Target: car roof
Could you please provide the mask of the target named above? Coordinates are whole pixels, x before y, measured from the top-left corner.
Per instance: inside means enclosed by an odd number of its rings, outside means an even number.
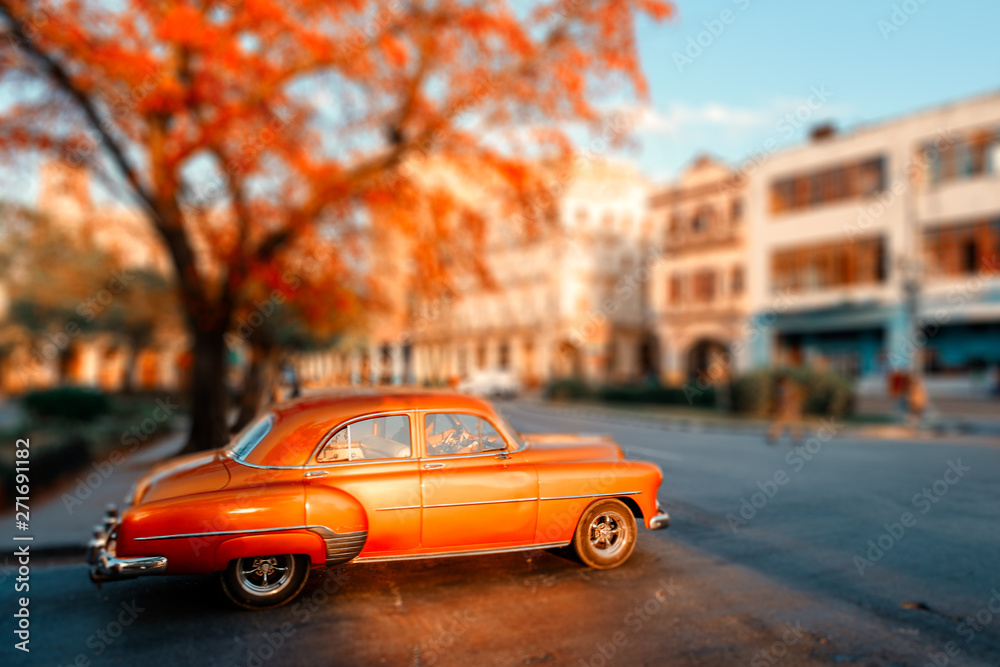
[[[268,412],[275,417],[270,433],[246,457],[247,462],[258,465],[277,466],[302,465],[302,452],[313,450],[330,430],[345,421],[368,414],[400,410],[434,410],[467,411],[493,413],[491,406],[484,400],[457,392],[385,388],[371,388],[325,390],[275,406]]]

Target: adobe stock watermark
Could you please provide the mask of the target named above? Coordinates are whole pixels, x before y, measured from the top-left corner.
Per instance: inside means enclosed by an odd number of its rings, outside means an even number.
[[[658,581],[658,587],[642,604],[637,604],[623,617],[622,624],[624,628],[615,632],[605,641],[598,641],[594,643],[595,649],[588,659],[579,658],[579,667],[604,667],[612,663],[619,654],[621,650],[629,644],[634,636],[641,632],[646,625],[664,609],[670,597],[674,597],[683,587],[674,583],[672,577],[668,580],[662,579]]]
[[[122,433],[120,440],[123,447],[112,451],[108,458],[99,462],[92,462],[91,467],[94,469],[85,476],[77,476],[73,493],[63,493],[61,499],[68,513],[72,515],[77,507],[83,506],[93,494],[127,459],[126,454],[135,452],[141,444],[158,431],[160,426],[171,418],[180,406],[172,403],[167,399],[156,399],[156,405],[151,415]]]
[[[784,469],[777,469],[771,477],[756,483],[759,490],[746,497],[741,497],[739,507],[736,512],[727,513],[725,518],[733,534],[737,534],[739,529],[748,525],[769,502],[777,496],[781,489],[791,481],[791,475]],[[824,444],[830,442],[844,426],[831,419],[823,419],[816,435],[810,438],[800,446],[795,447],[787,453],[784,459],[786,464],[791,467],[791,473],[798,473],[821,452]]]
[[[1000,615],[1000,590],[993,588],[990,592],[991,596],[983,607],[974,614],[967,616],[956,625],[955,633],[964,639],[965,648],[971,643]],[[952,660],[962,654],[963,646],[956,641],[949,641],[944,644],[942,651],[928,651],[927,655],[928,661],[924,663],[923,667],[947,667],[952,664]]]
[[[857,217],[853,223],[845,223],[844,231],[849,241],[853,241],[872,228],[907,191],[912,183],[923,176],[930,165],[937,161],[941,152],[955,145],[957,138],[951,127],[939,131],[933,145],[929,145],[914,158],[908,159],[903,168],[903,176],[895,179],[882,191],[875,194],[874,200],[858,210]]]
[[[436,632],[429,632],[427,637],[422,640],[416,651],[416,664],[425,665],[435,665],[440,659],[442,654],[446,652],[479,620],[474,614],[467,610],[462,612],[455,611],[445,620],[446,626]]]
[[[853,555],[853,562],[860,576],[864,576],[866,570],[871,568],[885,556],[905,535],[908,529],[913,528],[917,523],[917,516],[908,510],[900,515],[898,521],[891,523],[887,522],[883,523],[884,532],[867,542],[868,549],[861,555]],[[949,460],[942,477],[923,489],[912,497],[911,504],[921,514],[926,514],[948,493],[949,489],[960,481],[973,468],[962,464],[961,459],[953,461]]]
[[[798,131],[807,125],[835,94],[824,84],[811,86],[805,100],[779,118],[774,125],[774,134],[766,138],[761,145],[761,150],[755,152],[742,162],[733,179],[725,181],[719,185],[720,191],[729,191],[736,194],[748,185],[749,179],[771,155],[779,149],[782,140],[786,141],[792,139]]]
[[[70,664],[73,667],[90,667],[93,663],[91,658],[100,658],[122,635],[127,627],[133,625],[145,608],[139,607],[134,599],[129,602],[122,602],[115,618],[89,636],[85,641],[85,645],[90,649],[90,654],[84,652],[78,653]]]
[[[690,66],[699,58],[722,36],[729,26],[735,23],[739,15],[737,11],[728,8],[723,10],[714,18],[702,22],[703,29],[696,34],[687,38],[685,50],[681,51],[674,51],[672,55],[673,61],[679,73],[683,73],[685,69]],[[741,12],[745,11],[751,4],[751,0],[731,0],[732,4]]]
[[[929,340],[935,337],[952,318],[952,313],[945,308],[939,308],[925,317],[917,331],[907,334],[903,341],[903,345],[894,349],[890,356],[890,364],[896,368],[908,367],[912,358],[921,350],[925,349]],[[984,258],[976,274],[969,277],[960,284],[951,288],[946,295],[946,303],[952,306],[962,307],[974,300],[986,287],[986,281],[994,277],[1000,266],[996,257]]]
[[[904,0],[903,2],[892,5],[892,10],[887,19],[879,19],[876,24],[884,41],[888,41],[893,34],[897,32],[926,4],[928,0]]]
[[[18,368],[22,377],[38,371],[49,363],[59,358],[62,353],[68,350],[73,341],[84,332],[81,326],[73,321],[68,321],[59,331],[42,333],[43,341],[32,351],[30,364]],[[116,297],[125,291],[136,277],[123,268],[113,272],[103,288],[79,303],[75,309],[76,314],[87,324],[92,322],[110,307]]]
[[[338,49],[341,56],[350,55],[370,46],[376,40],[385,34],[390,28],[394,20],[400,13],[403,8],[403,2],[399,0],[392,0],[378,7],[376,12],[361,26],[352,27],[350,38],[342,40]]]
[[[687,403],[693,406],[695,398],[701,395],[727,376],[729,369],[736,366],[739,356],[753,343],[765,334],[765,330],[776,322],[779,315],[787,310],[792,304],[792,295],[787,289],[776,293],[773,305],[767,309],[751,316],[742,326],[743,334],[720,354],[714,356],[708,367],[700,372],[696,379],[685,384],[682,388]]]
[[[614,287],[613,295],[603,300],[598,307],[588,314],[585,322],[570,332],[569,340],[574,345],[581,347],[602,327],[606,324],[610,316],[614,314],[640,290],[642,285],[650,280],[653,274],[655,266],[666,258],[665,254],[655,245],[647,253],[638,266],[617,281]]]
[[[244,136],[237,150],[238,157],[231,157],[222,167],[221,173],[210,179],[181,204],[181,210],[186,215],[193,215],[205,211],[221,195],[225,192],[232,178],[246,173],[257,156],[265,151],[298,116],[293,112],[272,114],[263,127],[248,136]]]
[[[802,627],[801,621],[797,620],[793,623],[786,621],[780,640],[776,641],[769,647],[761,650],[754,655],[750,662],[751,667],[767,667],[776,664],[787,655],[789,648],[794,646],[801,642],[805,634],[808,630]]]

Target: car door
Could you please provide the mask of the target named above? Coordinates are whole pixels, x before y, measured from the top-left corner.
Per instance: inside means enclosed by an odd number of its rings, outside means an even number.
[[[538,508],[537,475],[535,470],[486,416],[471,413],[441,411],[420,413],[423,451],[420,460],[422,499],[422,521],[421,542],[423,547],[445,551],[533,543]]]
[[[363,556],[383,555],[405,552],[417,548],[420,538],[420,484],[413,413],[402,411],[365,415],[340,425],[326,436],[306,467],[303,475],[306,487],[306,520],[309,525],[328,525],[337,519],[330,515],[344,493],[359,501],[367,515],[368,527]]]

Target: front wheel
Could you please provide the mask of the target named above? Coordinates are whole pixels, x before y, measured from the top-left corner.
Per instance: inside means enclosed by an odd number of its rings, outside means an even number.
[[[630,509],[618,499],[603,499],[595,502],[584,511],[576,530],[573,542],[574,550],[584,564],[597,569],[609,569],[619,566],[627,560],[634,549],[637,531],[634,517]]]
[[[241,558],[232,560],[223,574],[221,580],[224,592],[237,605],[247,609],[265,609],[278,607],[295,598],[305,585],[309,572],[309,558],[304,555],[275,555],[271,556]]]

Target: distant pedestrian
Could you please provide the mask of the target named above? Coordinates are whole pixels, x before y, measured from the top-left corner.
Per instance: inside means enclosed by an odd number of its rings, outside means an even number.
[[[927,391],[924,382],[918,377],[912,377],[909,383],[907,399],[907,404],[908,420],[911,426],[916,428],[920,426],[922,422],[928,406],[928,400]]]
[[[283,365],[282,372],[284,383],[288,388],[289,392],[289,397],[293,399],[301,396],[301,389],[298,374],[294,365],[286,361]]]
[[[774,445],[780,440],[786,430],[788,430],[793,443],[802,443],[804,434],[804,428],[802,419],[803,407],[803,394],[800,386],[789,375],[781,375],[775,385],[775,393],[773,403],[773,418],[767,434],[767,440],[769,444]]]

